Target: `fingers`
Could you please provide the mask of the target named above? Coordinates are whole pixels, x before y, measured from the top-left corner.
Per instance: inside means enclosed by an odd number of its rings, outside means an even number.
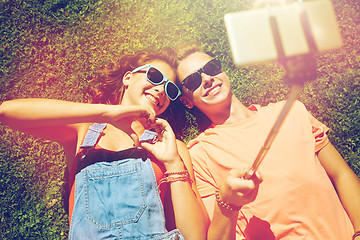
[[[169,128],[171,129],[170,125],[169,124],[166,120],[159,118],[155,118],[154,124],[159,127],[162,129],[160,130],[169,130]]]
[[[146,150],[150,152],[152,152],[154,148],[153,143],[144,142],[140,142],[139,145],[141,147]]]
[[[171,127],[167,121],[163,119],[156,118],[154,123],[150,127],[155,129],[157,133],[156,141],[152,142],[141,141],[140,143],[142,147],[152,153],[158,160],[168,164],[172,163],[173,161],[177,161],[179,155],[177,147],[176,139]]]
[[[228,180],[227,184],[229,185],[229,189],[231,189],[231,191],[237,192],[241,192],[246,193],[251,191],[255,189],[259,184],[256,182],[252,180],[248,180],[241,178],[229,177]]]
[[[145,128],[147,128],[154,123],[156,118],[156,114],[154,110],[148,106],[142,105],[137,105],[135,106],[131,106],[127,108],[127,115],[123,117],[126,117],[132,120],[133,121],[137,120],[139,121],[143,124]]]
[[[134,142],[134,147],[139,147],[140,145],[140,143],[138,135],[134,132],[133,132],[129,134],[132,139]]]
[[[255,172],[256,173],[251,176],[248,177],[250,178],[245,178],[247,171],[244,169],[236,168],[238,169],[233,169],[229,171],[229,175],[232,176],[239,178],[245,179],[247,180],[251,180],[257,183],[258,183],[262,182],[262,178],[260,173],[259,171]]]
[[[165,136],[168,137],[174,137],[175,139],[175,135],[169,123],[165,120],[160,118],[156,118],[154,122],[150,127],[153,128],[157,131],[159,139]]]
[[[144,108],[140,115],[140,119],[141,118],[145,119],[145,127],[147,128],[153,124],[154,124],[154,123],[156,119],[156,115],[155,111],[151,108],[146,106],[144,106]]]
[[[246,173],[246,169],[231,169],[225,179],[220,188],[220,192],[223,197],[223,199],[232,204],[239,205],[248,203],[254,200],[257,194],[259,186],[262,180],[261,175],[258,173],[254,174],[250,179],[245,179],[244,177]]]

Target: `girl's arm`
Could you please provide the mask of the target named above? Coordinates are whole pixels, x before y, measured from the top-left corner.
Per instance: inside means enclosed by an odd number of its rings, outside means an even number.
[[[177,141],[177,145],[179,153],[183,162],[178,162],[180,163],[167,168],[168,171],[179,171],[184,169],[188,170],[191,179],[191,183],[180,181],[174,182],[170,184],[172,203],[173,203],[176,225],[186,239],[206,239],[207,232],[210,221],[205,207],[196,187],[192,163],[191,162],[189,153],[185,144],[181,141]]]
[[[155,114],[152,110],[142,106],[127,106],[83,103],[79,103],[59,100],[45,99],[20,99],[3,102],[0,106],[0,122],[1,122],[13,128],[33,135],[62,143],[77,137],[77,123],[106,122],[110,123],[117,127],[122,128],[124,119],[129,123],[129,118],[133,119],[140,118],[148,118],[153,121]]]
[[[167,172],[170,173],[169,177],[176,178],[183,177],[184,170],[188,170],[190,178],[192,182],[181,180],[172,181],[168,183],[170,188],[172,203],[174,211],[176,228],[178,228],[186,240],[197,240],[206,239],[207,232],[209,221],[208,216],[194,183],[194,176],[189,154],[185,144],[175,139],[175,136],[169,124],[165,120],[157,119],[156,122],[159,134],[157,142],[153,144],[147,143],[142,143],[141,145],[148,150],[159,160],[164,163]]]

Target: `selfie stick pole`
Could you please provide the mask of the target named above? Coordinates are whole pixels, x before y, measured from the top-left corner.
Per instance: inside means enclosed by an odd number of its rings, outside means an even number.
[[[279,130],[279,129],[291,107],[293,103],[294,103],[302,89],[302,86],[296,84],[292,86],[290,93],[280,114],[265,142],[258,154],[253,163],[247,170],[246,174],[244,178],[248,179],[252,177],[257,170],[263,159],[270,148],[270,146]]]
[[[258,154],[253,162],[249,167],[244,177],[246,179],[250,179],[256,172],[264,158],[277,134],[282,124],[292,105],[295,101],[300,93],[306,80],[311,80],[316,79],[316,67],[314,54],[317,52],[316,44],[310,28],[309,22],[304,8],[300,13],[300,18],[305,36],[309,47],[309,53],[301,55],[290,57],[285,56],[275,16],[270,16],[270,22],[279,58],[279,62],[285,67],[287,74],[287,78],[291,87],[290,93],[280,114]]]

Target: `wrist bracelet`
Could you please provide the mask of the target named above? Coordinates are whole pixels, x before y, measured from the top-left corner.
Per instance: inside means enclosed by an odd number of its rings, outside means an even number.
[[[352,239],[353,240],[355,240],[356,237],[360,236],[360,231],[356,231],[353,236]]]
[[[219,190],[220,189],[216,189],[215,194],[216,199],[217,203],[219,206],[227,209],[231,211],[238,211],[242,208],[240,207],[234,206],[227,203],[223,201],[220,195]]]
[[[165,177],[162,178],[159,183],[159,187],[164,183],[170,183],[178,181],[186,181],[190,183],[190,184],[192,183],[192,179],[191,179],[189,174],[187,170],[182,170],[184,171],[172,172],[165,172],[164,175]],[[168,175],[179,175],[173,177]]]
[[[188,171],[187,170],[183,170],[181,171],[177,171],[171,172],[167,171],[163,174],[167,176],[172,175],[181,175],[188,174]]]

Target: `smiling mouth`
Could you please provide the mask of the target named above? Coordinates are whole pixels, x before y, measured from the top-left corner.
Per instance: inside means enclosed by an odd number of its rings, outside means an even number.
[[[154,97],[153,95],[149,94],[145,94],[145,97],[149,100],[151,100],[149,101],[153,103],[153,105],[154,105],[158,107],[159,107],[159,99]]]
[[[204,97],[211,95],[215,95],[219,92],[222,85],[223,84],[219,84],[215,86],[209,90],[204,94]]]

